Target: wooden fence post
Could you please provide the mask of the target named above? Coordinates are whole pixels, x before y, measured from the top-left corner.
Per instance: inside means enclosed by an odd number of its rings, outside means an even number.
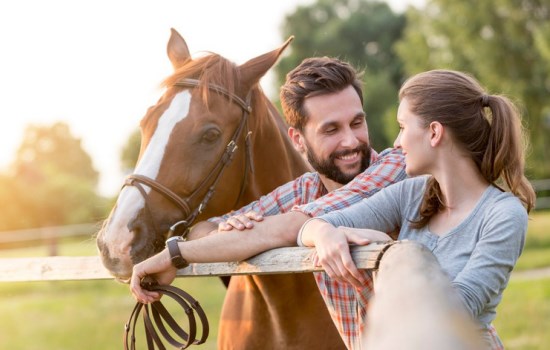
[[[388,349],[413,350],[419,349],[428,350],[480,349],[480,339],[475,327],[461,304],[457,293],[452,287],[448,278],[441,269],[436,257],[425,247],[415,242],[404,241],[393,245],[383,253],[375,281],[375,295],[369,307],[366,329],[362,339],[362,348],[369,349],[384,350]]]

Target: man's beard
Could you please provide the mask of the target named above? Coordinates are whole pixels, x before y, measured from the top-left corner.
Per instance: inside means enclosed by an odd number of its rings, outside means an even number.
[[[321,160],[313,153],[312,148],[307,145],[307,158],[312,167],[319,173],[340,184],[346,184],[355,178],[359,174],[365,170],[370,165],[371,151],[370,145],[366,143],[362,143],[356,148],[352,150],[346,150],[332,153],[327,159]],[[342,156],[355,153],[358,152],[362,158],[360,164],[360,168],[357,173],[347,174],[341,171],[339,167],[335,163],[335,159]]]

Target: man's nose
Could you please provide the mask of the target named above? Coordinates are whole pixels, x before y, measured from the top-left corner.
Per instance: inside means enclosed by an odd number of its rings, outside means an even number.
[[[344,133],[344,134],[341,141],[341,146],[347,148],[355,148],[360,144],[359,139],[358,139],[356,134],[351,129],[347,129]]]

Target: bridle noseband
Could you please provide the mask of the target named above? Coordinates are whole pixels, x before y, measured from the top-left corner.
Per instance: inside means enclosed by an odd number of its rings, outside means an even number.
[[[128,186],[133,186],[137,188],[143,197],[148,211],[152,219],[151,211],[148,206],[147,201],[147,194],[143,187],[144,184],[159,193],[175,205],[183,214],[184,219],[171,226],[169,232],[168,236],[172,236],[181,232],[181,236],[185,237],[193,223],[199,214],[201,214],[212,197],[225,169],[232,161],[234,154],[238,147],[237,143],[247,125],[248,117],[252,110],[250,103],[251,97],[251,91],[247,94],[246,101],[231,93],[221,86],[210,84],[206,86],[209,90],[222,95],[230,101],[235,103],[240,106],[243,112],[240,122],[231,139],[227,145],[222,155],[214,167],[193,192],[188,197],[183,198],[168,188],[157,181],[146,176],[138,174],[131,174],[125,180],[123,187]],[[244,191],[244,185],[246,181],[247,168],[252,169],[252,162],[249,139],[251,132],[248,131],[245,142],[247,152],[245,172],[243,178],[239,195],[236,202],[238,202]],[[195,79],[183,79],[173,84],[177,86],[195,88],[201,85],[200,81]],[[191,210],[190,202],[208,187],[208,189],[199,204]]]

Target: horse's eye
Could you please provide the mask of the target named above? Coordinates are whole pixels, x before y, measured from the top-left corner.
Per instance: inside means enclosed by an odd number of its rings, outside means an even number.
[[[219,138],[221,134],[219,130],[212,128],[204,132],[201,138],[201,142],[208,144],[212,144],[213,143]]]

